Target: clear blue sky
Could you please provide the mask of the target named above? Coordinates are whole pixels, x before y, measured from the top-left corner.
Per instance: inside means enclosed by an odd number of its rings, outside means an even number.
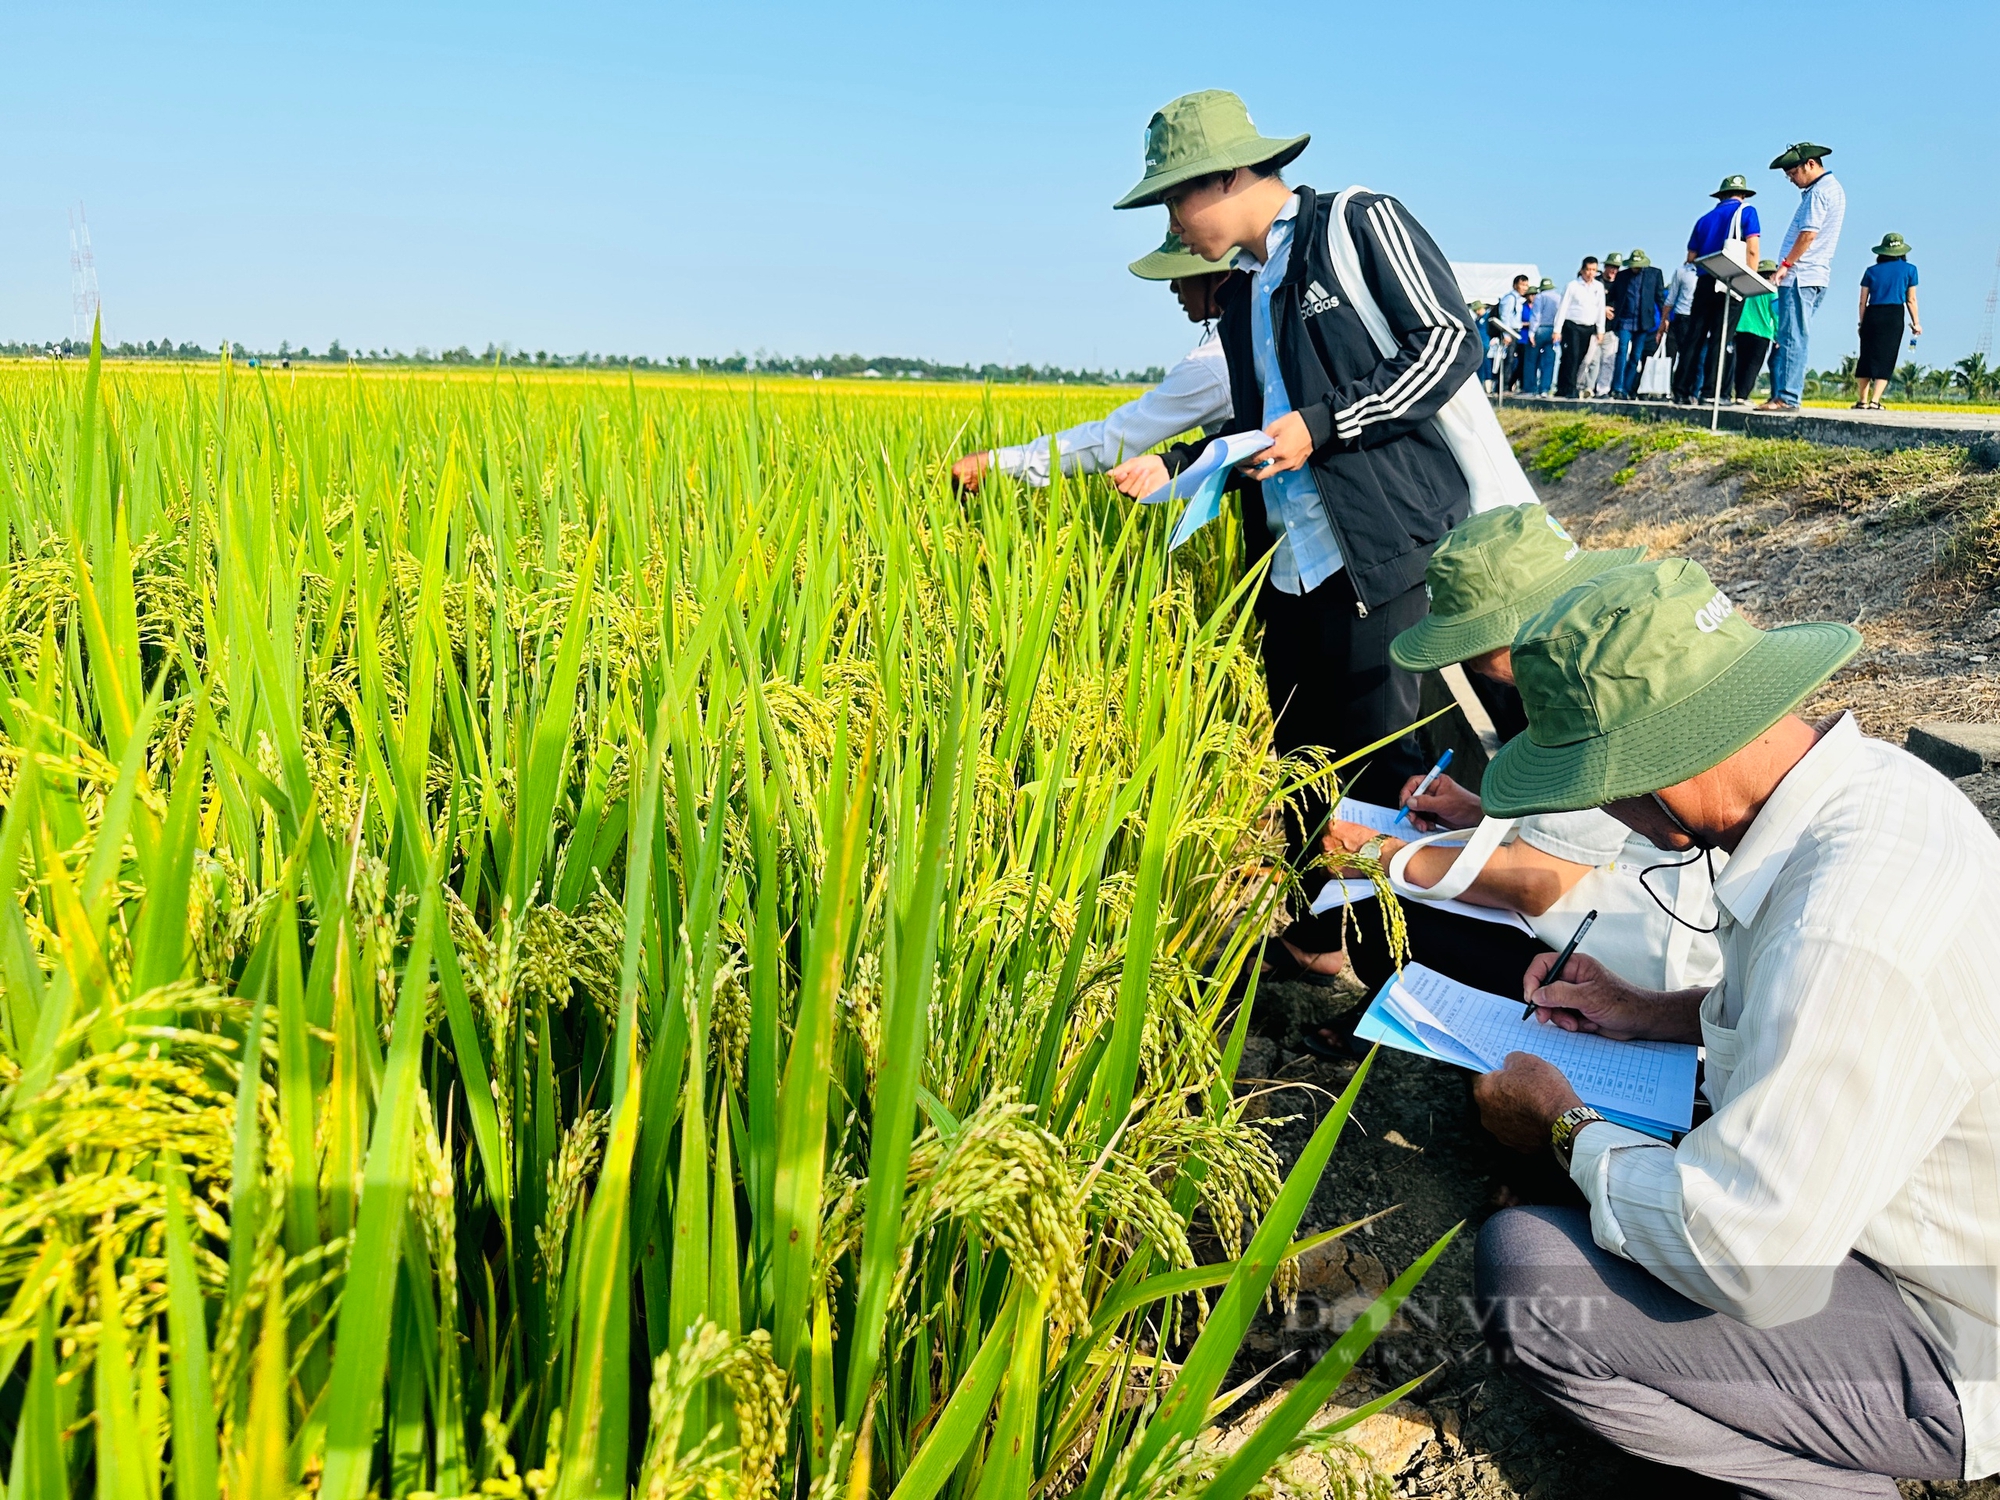
[[[1395,191],[1459,260],[1535,260],[1560,280],[1586,254],[1641,246],[1670,262],[1723,172],[1746,171],[1776,232],[1797,196],[1765,163],[1794,138],[1831,143],[1850,211],[1815,363],[1852,349],[1851,297],[1869,245],[1890,228],[1913,241],[1928,329],[1918,357],[1942,364],[1972,348],[2000,243],[1990,132],[2000,7],[1929,2],[1736,9],[1726,30],[1699,6],[1052,4],[523,4],[147,5],[19,0],[0,11],[0,338],[62,337],[70,326],[66,206],[87,205],[112,336],[404,348],[467,345],[674,354],[853,352],[1129,366],[1172,361],[1190,341],[1169,296],[1122,269],[1161,236],[1163,212],[1109,210],[1138,174],[1145,120],[1168,97],[1200,86],[1237,89],[1267,132],[1314,132],[1293,180]]]

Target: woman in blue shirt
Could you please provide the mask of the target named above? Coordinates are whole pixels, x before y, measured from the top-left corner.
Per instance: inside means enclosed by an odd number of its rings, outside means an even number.
[[[1860,354],[1855,368],[1859,397],[1853,408],[1880,411],[1884,394],[1900,357],[1904,328],[1904,308],[1907,303],[1911,336],[1921,335],[1917,293],[1918,271],[1907,259],[1911,248],[1900,234],[1890,233],[1873,249],[1877,261],[1862,274],[1859,304]]]

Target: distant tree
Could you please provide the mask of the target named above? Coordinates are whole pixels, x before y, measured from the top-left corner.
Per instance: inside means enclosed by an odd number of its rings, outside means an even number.
[[[328,344],[325,357],[330,360],[342,360],[346,358],[346,353],[339,340],[335,339]]]
[[[1972,402],[1986,401],[1992,395],[1999,372],[1989,368],[1984,354],[1973,353],[1955,362],[1953,383],[1965,393],[1965,400]]]

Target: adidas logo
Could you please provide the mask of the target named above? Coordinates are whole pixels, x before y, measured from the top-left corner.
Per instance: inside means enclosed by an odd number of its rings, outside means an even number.
[[[1339,306],[1341,301],[1337,296],[1329,292],[1315,279],[1310,283],[1306,294],[1303,311],[1306,316],[1317,316]]]

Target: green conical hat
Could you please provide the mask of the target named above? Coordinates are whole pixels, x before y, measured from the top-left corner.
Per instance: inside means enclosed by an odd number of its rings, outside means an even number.
[[[1610,568],[1634,562],[1644,556],[1644,548],[1585,552],[1541,504],[1498,507],[1469,517],[1447,533],[1431,556],[1425,573],[1431,611],[1423,621],[1393,638],[1391,660],[1407,671],[1433,670],[1511,645],[1520,625],[1565,591]]]
[[[1209,261],[1188,250],[1178,236],[1170,232],[1159,248],[1129,264],[1129,269],[1136,277],[1156,281],[1169,281],[1187,277],[1229,271],[1237,253],[1233,246],[1221,261]]]
[[[1590,808],[1670,787],[1708,770],[1754,741],[1798,705],[1858,650],[1862,637],[1845,623],[1808,623],[1761,631],[1745,620],[1697,563],[1673,559],[1615,568],[1565,593],[1523,626],[1512,647],[1513,672],[1529,721],[1528,730],[1504,746],[1485,772],[1480,791],[1487,814],[1502,817]]]
[[[1146,176],[1113,206],[1123,210],[1159,203],[1171,189],[1189,180],[1242,167],[1267,165],[1275,171],[1296,158],[1309,142],[1309,134],[1285,139],[1260,136],[1242,100],[1233,92],[1206,90],[1177,97],[1154,114],[1147,128],[1145,156]]]
[[[1739,195],[1746,198],[1755,196],[1755,190],[1748,187],[1746,179],[1743,174],[1731,174],[1723,179],[1719,187],[1711,196],[1720,199],[1733,195]]]
[[[1771,170],[1784,170],[1802,165],[1807,160],[1820,159],[1831,154],[1831,148],[1807,141],[1801,141],[1789,146],[1771,161],[1770,166]]]
[[[1907,241],[1898,233],[1891,232],[1885,235],[1883,240],[1871,250],[1871,254],[1898,257],[1905,257],[1911,253],[1911,248]]]

